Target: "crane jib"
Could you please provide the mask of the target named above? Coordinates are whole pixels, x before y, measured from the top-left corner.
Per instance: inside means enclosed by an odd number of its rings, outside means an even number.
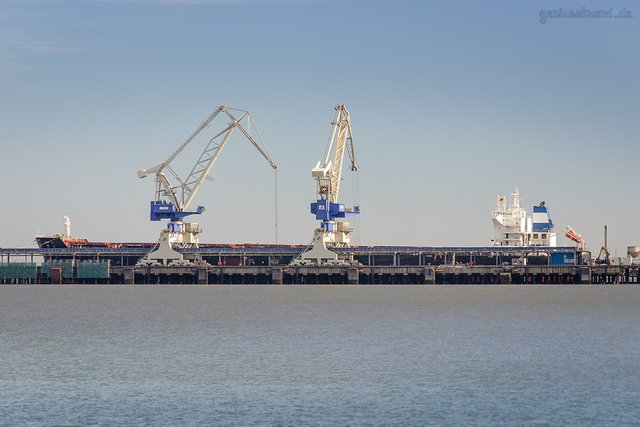
[[[138,177],[143,178],[150,174],[154,173],[156,177],[156,194],[155,199],[151,204],[150,216],[153,221],[168,219],[172,221],[181,221],[185,216],[202,213],[201,207],[194,211],[188,211],[189,207],[199,190],[207,179],[224,146],[228,141],[236,128],[243,134],[267,161],[272,168],[277,168],[276,164],[267,152],[261,137],[249,112],[241,109],[242,115],[237,118],[222,104],[187,138],[165,162],[146,170],[138,171]],[[229,125],[209,139],[186,179],[183,180],[180,176],[172,167],[173,162],[181,155],[188,146],[194,143],[207,127],[211,126],[220,113],[224,113],[232,121]],[[242,124],[244,120],[256,131],[256,135],[251,135]],[[170,176],[165,175],[164,171],[170,171]],[[176,185],[171,181],[177,181]],[[260,142],[256,141],[257,136]]]

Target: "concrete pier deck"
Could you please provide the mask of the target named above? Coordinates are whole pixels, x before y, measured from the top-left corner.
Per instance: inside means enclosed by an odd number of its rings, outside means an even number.
[[[640,266],[610,265],[582,265],[580,257],[572,248],[446,248],[369,247],[351,248],[356,265],[344,266],[287,266],[288,262],[296,256],[300,248],[227,248],[208,249],[199,254],[210,265],[173,267],[136,267],[134,261],[145,255],[140,249],[41,249],[0,249],[0,284],[63,284],[67,283],[152,285],[157,284],[280,284],[284,285],[329,284],[367,285],[372,284],[633,284],[638,283]],[[186,257],[195,255],[187,252]]]

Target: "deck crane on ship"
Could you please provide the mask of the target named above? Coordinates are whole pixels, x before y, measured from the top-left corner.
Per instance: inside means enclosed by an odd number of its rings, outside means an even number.
[[[201,214],[204,210],[204,206],[198,206],[195,211],[190,211],[189,208],[196,195],[209,175],[216,161],[236,128],[244,135],[266,160],[273,169],[278,168],[265,148],[261,137],[249,112],[230,108],[222,105],[213,112],[166,161],[150,168],[138,171],[138,178],[144,178],[151,174],[155,174],[156,187],[154,200],[150,202],[150,221],[170,220],[167,227],[161,231],[158,245],[139,262],[143,265],[162,265],[189,264],[183,258],[182,254],[173,248],[198,247],[198,234],[202,231],[197,223],[183,221],[186,216]],[[230,120],[223,129],[207,140],[203,150],[186,179],[182,179],[171,165],[180,156],[187,147],[196,141],[206,128],[210,127],[216,118],[225,116]],[[254,136],[247,129],[257,129]],[[237,119],[231,111],[240,113]],[[247,123],[246,128],[241,122]]]
[[[353,263],[350,259],[339,257],[331,248],[350,246],[350,234],[352,230],[348,222],[341,220],[347,217],[359,214],[360,210],[359,206],[348,208],[338,202],[339,193],[342,175],[344,155],[346,149],[350,160],[350,169],[355,172],[358,168],[355,157],[355,151],[352,135],[350,115],[345,105],[340,104],[335,107],[336,115],[335,119],[332,123],[332,131],[323,157],[312,170],[312,177],[316,179],[317,185],[317,200],[310,204],[310,211],[320,223],[319,228],[315,228],[313,239],[308,249],[297,258],[292,261],[292,265],[343,265]]]

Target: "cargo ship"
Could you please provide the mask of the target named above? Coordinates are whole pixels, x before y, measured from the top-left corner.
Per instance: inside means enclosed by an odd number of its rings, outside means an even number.
[[[541,265],[552,264],[572,264],[576,262],[575,247],[556,247],[556,237],[548,210],[543,202],[533,208],[533,216],[528,217],[526,212],[520,205],[520,194],[517,188],[512,194],[510,204],[504,196],[499,196],[496,208],[491,215],[495,235],[489,246],[475,247],[388,246],[352,246],[332,249],[338,252],[351,255],[358,265],[439,265],[452,263],[474,265],[517,264],[524,263]],[[66,215],[64,221],[65,233],[47,236],[37,236],[36,240],[44,255],[47,262],[59,261],[69,258],[84,260],[108,260],[114,266],[139,265],[145,256],[157,249],[158,242],[95,242],[82,238],[71,237],[71,220]],[[306,245],[261,244],[253,242],[239,243],[201,243],[196,247],[175,247],[185,257],[185,264],[201,262],[214,266],[235,265],[287,265],[310,247]]]
[[[557,242],[557,234],[553,231],[554,225],[544,201],[533,207],[533,215],[528,217],[525,209],[520,206],[520,191],[516,188],[511,194],[511,200],[508,204],[505,196],[498,196],[496,207],[491,216],[494,229],[494,237],[491,241],[491,246],[530,247],[555,247]],[[64,223],[65,233],[46,236],[36,236],[36,242],[40,248],[147,248],[151,250],[158,243],[120,242],[92,242],[82,238],[75,238],[71,236],[71,221],[68,215],[64,215]],[[231,244],[227,243],[211,244],[199,243],[198,248],[226,248],[249,247],[292,248],[306,249],[306,245],[260,245],[256,243]]]
[[[100,242],[91,242],[83,238],[75,238],[71,236],[71,218],[66,214],[63,218],[63,222],[65,233],[46,236],[42,235],[37,235],[35,238],[36,242],[40,248],[51,249],[78,248],[152,248],[156,243],[122,243]]]

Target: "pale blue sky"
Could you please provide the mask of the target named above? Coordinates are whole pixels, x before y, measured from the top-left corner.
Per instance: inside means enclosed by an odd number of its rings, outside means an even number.
[[[251,110],[279,170],[279,243],[307,243],[316,224],[308,209],[316,187],[309,171],[322,156],[337,102],[346,104],[351,113],[358,158],[361,217],[356,223],[359,244],[484,245],[493,237],[489,217],[497,197],[519,186],[526,209],[545,199],[561,235],[568,223],[585,236],[594,251],[602,244],[602,225],[609,224],[611,246],[622,256],[627,245],[640,244],[638,181],[640,89],[640,6],[620,1],[461,2],[320,0],[258,1],[0,0],[0,178],[3,183],[0,246],[30,245],[35,233],[61,232],[63,214],[72,216],[73,234],[95,240],[155,241],[160,225],[148,221],[148,202],[153,196],[153,181],[137,179],[135,171],[161,162],[220,104]],[[232,140],[194,203],[208,207],[199,219],[205,229],[202,242],[274,242],[273,171],[247,143],[239,137]],[[628,9],[633,19],[552,19],[540,24],[540,9]],[[346,173],[341,199],[348,204],[354,200],[354,174]]]

